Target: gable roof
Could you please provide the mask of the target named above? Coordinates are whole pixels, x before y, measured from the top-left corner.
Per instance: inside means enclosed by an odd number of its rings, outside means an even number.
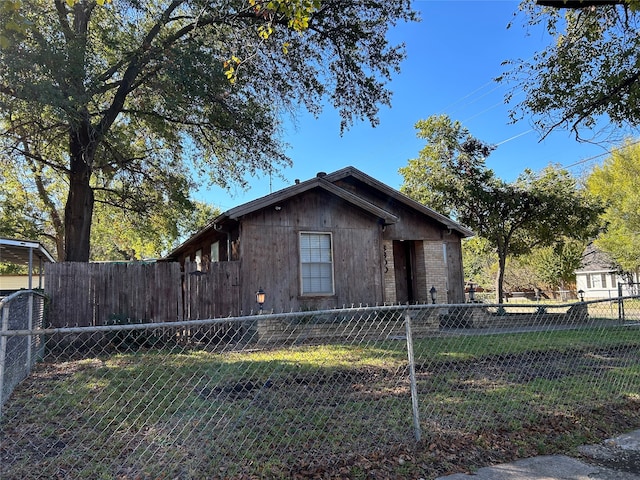
[[[392,224],[398,222],[398,217],[391,213],[336,185],[335,182],[351,176],[378,190],[385,195],[431,218],[446,227],[457,232],[466,237],[474,235],[472,231],[443,215],[433,210],[353,167],[349,166],[330,174],[319,173],[315,178],[294,185],[231,209],[217,217],[212,223],[219,223],[226,219],[236,220],[242,216],[283,201],[301,193],[315,188],[319,188],[329,192],[356,206],[361,208],[380,218],[387,224]]]
[[[266,196],[236,207],[224,213],[217,218],[218,222],[227,218],[236,220],[242,216],[283,201],[302,193],[317,188],[326,191],[341,198],[347,202],[359,207],[380,218],[387,224],[392,224],[398,221],[397,216],[378,207],[356,195],[349,192],[335,185],[326,179],[325,176],[320,175],[310,180],[295,185]]]
[[[474,236],[473,231],[452,220],[448,217],[439,213],[434,210],[379,181],[359,170],[351,166],[349,166],[328,175],[324,177],[327,181],[334,182],[341,180],[347,177],[352,177],[357,179],[364,183],[369,185],[391,198],[416,210],[440,223],[449,229],[458,232],[464,237]]]
[[[582,260],[580,268],[575,273],[596,272],[612,272],[618,270],[615,260],[607,253],[600,250],[592,243],[588,244],[583,253]]]
[[[221,214],[170,253],[164,258],[172,258],[179,254],[183,247],[207,233],[211,228],[215,228],[228,220],[236,221],[243,216],[284,201],[313,189],[320,189],[330,193],[344,200],[352,205],[362,209],[379,218],[387,225],[395,224],[399,219],[396,215],[337,185],[336,182],[350,177],[354,178],[380,192],[384,195],[432,219],[449,230],[458,232],[462,237],[474,236],[472,231],[447,217],[433,210],[351,166],[350,166],[329,174],[319,172],[316,177],[303,182],[296,182],[296,184],[265,196],[233,208]]]

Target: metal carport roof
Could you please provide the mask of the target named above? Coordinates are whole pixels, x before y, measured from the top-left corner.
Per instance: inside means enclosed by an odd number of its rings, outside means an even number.
[[[43,245],[36,241],[30,241],[0,238],[0,262],[17,264],[22,265],[29,265],[29,257],[31,252],[33,260],[39,259],[45,262],[56,262]]]
[[[42,264],[46,262],[54,263],[55,259],[51,255],[41,243],[36,241],[22,240],[4,238],[0,238],[0,262],[7,263],[29,266],[29,284],[31,287],[34,268],[37,262],[40,278],[39,285],[41,285],[42,275]]]

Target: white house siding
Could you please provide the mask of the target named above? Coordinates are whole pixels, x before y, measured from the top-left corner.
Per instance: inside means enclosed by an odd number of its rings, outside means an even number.
[[[576,288],[578,291],[583,290],[585,299],[590,299],[613,298],[618,296],[618,284],[622,284],[622,296],[637,294],[638,290],[638,277],[635,273],[633,280],[634,285],[629,285],[628,278],[617,275],[615,271],[611,270],[594,270],[590,271],[576,271]]]
[[[29,275],[0,275],[0,291],[16,291],[29,288]],[[32,288],[43,288],[43,278],[41,282],[39,277],[37,275],[32,278]]]

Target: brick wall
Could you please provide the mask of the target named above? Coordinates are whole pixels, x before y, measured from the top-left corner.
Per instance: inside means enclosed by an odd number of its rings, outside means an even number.
[[[428,292],[432,286],[436,288],[437,292],[437,296],[436,303],[448,303],[448,288],[447,281],[448,275],[446,262],[444,256],[443,244],[442,241],[423,241],[423,251],[425,266],[425,284]]]
[[[396,294],[396,289],[395,268],[393,254],[393,240],[385,240],[383,243],[383,261],[384,283],[384,301],[391,304],[396,303],[397,299]]]

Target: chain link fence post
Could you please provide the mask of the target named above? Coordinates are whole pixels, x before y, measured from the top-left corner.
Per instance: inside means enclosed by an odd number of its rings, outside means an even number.
[[[4,387],[6,364],[7,336],[5,335],[9,328],[8,322],[9,316],[9,304],[1,303],[0,314],[1,319],[0,336],[0,420],[2,417],[3,406],[5,400]]]
[[[419,415],[419,405],[417,387],[415,368],[415,360],[414,355],[410,313],[407,311],[405,314],[405,324],[408,359],[409,366],[410,384],[412,407],[412,413],[414,429],[414,437],[417,443],[422,439]]]

